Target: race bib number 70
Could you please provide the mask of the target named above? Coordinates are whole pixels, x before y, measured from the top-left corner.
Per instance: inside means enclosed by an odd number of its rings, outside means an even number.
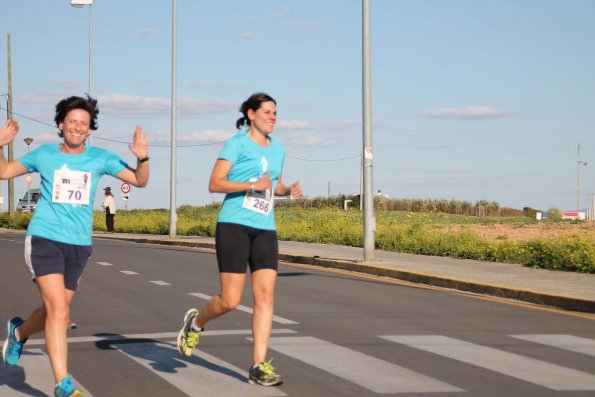
[[[79,171],[72,171],[64,169],[54,171],[54,175],[52,197],[52,202],[56,203],[82,205],[89,205],[90,199],[91,173]]]

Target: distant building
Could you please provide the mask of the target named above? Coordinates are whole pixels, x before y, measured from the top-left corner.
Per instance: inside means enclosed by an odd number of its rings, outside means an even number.
[[[585,212],[579,211],[580,212],[574,211],[568,211],[566,212],[561,212],[562,218],[562,219],[575,220],[585,220],[586,216]]]

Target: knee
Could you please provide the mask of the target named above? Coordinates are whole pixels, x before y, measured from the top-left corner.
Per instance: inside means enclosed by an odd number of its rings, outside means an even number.
[[[272,291],[268,292],[264,291],[259,292],[254,294],[253,299],[254,297],[254,305],[255,309],[260,310],[267,310],[273,307],[274,303],[274,295]]]
[[[222,296],[220,296],[221,307],[224,312],[228,312],[234,310],[238,307],[240,303],[240,299],[230,298],[225,298]]]
[[[45,307],[47,319],[48,318],[55,321],[64,322],[68,321],[69,313],[69,309],[67,305],[55,305],[57,306]]]

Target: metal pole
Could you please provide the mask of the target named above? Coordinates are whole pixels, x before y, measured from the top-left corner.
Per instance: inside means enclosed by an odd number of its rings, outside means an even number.
[[[579,201],[580,181],[579,177],[580,169],[580,143],[577,147],[577,180],[576,184],[577,188],[576,199],[576,204],[577,218],[578,220],[579,205]]]
[[[11,41],[10,32],[7,35],[7,68],[8,78],[7,76],[8,84],[8,104],[7,106],[8,118],[12,120],[12,88],[11,65]],[[11,216],[15,213],[14,184],[14,178],[11,178],[8,182],[8,208],[9,216]],[[14,159],[14,142],[10,142],[8,145],[8,162],[12,162]]]
[[[29,179],[31,174],[27,172],[27,181],[26,179],[27,187],[27,198],[28,210],[31,211],[31,202],[30,183],[28,179]],[[25,140],[24,141],[27,145],[27,153],[31,152],[30,151],[30,145],[33,141],[35,139],[28,137],[23,139]]]
[[[92,2],[89,6],[89,20],[88,27],[89,31],[88,33],[89,45],[88,43],[89,51],[89,63],[88,67],[89,71],[88,91],[88,95],[92,97],[92,11],[93,5]],[[91,145],[92,141],[92,134],[89,134],[88,139],[88,144]]]
[[[170,186],[170,215],[169,236],[171,239],[176,238],[176,226],[177,222],[176,203],[176,163],[177,159],[176,154],[176,76],[176,0],[172,0],[172,60],[171,105],[171,163]]]
[[[580,144],[578,144],[577,149],[577,187],[576,200],[576,204],[577,220],[579,217],[579,206],[580,186],[580,167],[581,165],[586,166],[588,162],[584,162],[580,160]]]
[[[0,213],[4,212],[3,211],[3,205],[4,205],[3,201],[4,197],[2,195],[2,184],[0,181]],[[6,117],[7,121],[9,119],[8,108],[8,94],[0,94],[0,96],[5,96],[6,98]],[[3,151],[4,150],[2,146],[0,149],[2,152],[2,154],[4,154]]]
[[[364,168],[363,172],[364,188],[363,196],[364,204],[364,261],[369,262],[374,261],[374,255],[375,241],[374,234],[376,229],[374,213],[373,194],[373,156],[371,110],[371,65],[370,42],[370,0],[363,0],[363,16],[362,31],[363,41],[362,45],[363,49],[362,57],[363,75],[363,154]]]

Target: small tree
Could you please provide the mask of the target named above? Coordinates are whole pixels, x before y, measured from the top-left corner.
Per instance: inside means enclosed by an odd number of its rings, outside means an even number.
[[[562,220],[562,215],[561,211],[557,208],[553,207],[555,208],[551,208],[547,211],[547,215],[546,218],[548,221],[557,222]]]

